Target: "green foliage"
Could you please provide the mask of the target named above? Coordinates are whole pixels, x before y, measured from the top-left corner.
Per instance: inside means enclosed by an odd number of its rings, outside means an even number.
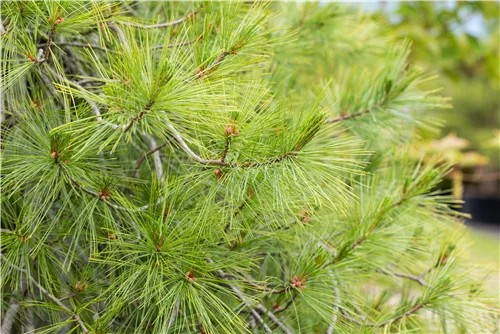
[[[467,248],[460,242],[465,230],[449,193],[434,190],[450,167],[438,160],[415,161],[409,156],[408,143],[435,126],[435,110],[447,106],[447,100],[426,89],[429,77],[409,64],[410,45],[384,33],[378,22],[334,4],[239,2],[114,2],[32,1],[28,2],[2,2],[2,85],[3,89],[2,168],[2,332],[9,333],[193,333],[253,333],[494,332],[497,314],[494,303],[480,291],[479,269],[471,267],[462,257]]]

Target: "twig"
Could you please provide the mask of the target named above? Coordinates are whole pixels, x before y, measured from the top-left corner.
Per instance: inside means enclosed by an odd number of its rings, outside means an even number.
[[[45,295],[50,299],[53,301],[60,307],[66,311],[71,314],[74,319],[78,324],[84,333],[90,333],[81,319],[79,315],[69,308],[58,299],[49,292],[37,281],[31,276],[28,274],[26,270],[22,268],[12,264],[9,265],[11,266],[17,270],[23,272],[32,283]]]
[[[96,45],[92,45],[87,43],[71,42],[60,42],[55,44],[57,46],[66,46],[84,48],[90,48],[107,52],[111,52],[116,53],[116,51],[108,49],[107,48]],[[41,43],[36,46],[42,48],[47,46],[47,43]]]
[[[118,37],[118,38],[123,45],[127,52],[130,52],[130,48],[123,32],[119,27],[115,25],[111,25],[110,28],[116,32]]]
[[[204,37],[204,34],[201,34],[198,38],[184,42],[172,44],[170,44],[166,47],[170,48],[184,46],[196,43],[197,42]],[[163,49],[165,47],[162,45],[156,45],[158,46],[153,46],[152,49],[153,50]]]
[[[223,166],[229,165],[227,163],[222,161],[219,158],[218,160],[204,159],[200,157],[195,153],[191,150],[182,137],[172,124],[167,119],[167,126],[170,130],[174,138],[184,151],[189,155],[195,160],[201,163],[205,164]]]
[[[70,47],[87,48],[91,48],[97,50],[104,51],[102,52],[119,53],[116,51],[108,48],[93,44],[76,42],[59,42],[54,45],[63,47],[66,46]],[[185,42],[170,44],[165,47],[172,48],[176,47],[189,45],[194,43],[198,41],[203,35],[202,34],[199,38],[191,40]],[[151,50],[157,50],[162,49],[166,46],[162,45],[157,45],[152,47],[151,46]],[[36,46],[40,48],[46,47],[47,43],[41,43]],[[119,40],[123,43],[123,39]]]
[[[222,161],[220,162],[224,162],[229,151],[229,149],[231,141],[231,135],[226,135],[226,139],[225,146],[222,156],[220,160]]]
[[[429,285],[421,276],[417,276],[409,274],[400,273],[396,272],[381,270],[377,270],[377,272],[390,276],[390,275],[402,278],[405,278],[414,281],[422,286],[427,287],[429,287]]]
[[[296,298],[297,298],[298,294],[296,292],[292,297],[285,305],[274,310],[273,311],[274,314],[278,314],[283,312],[287,310],[293,303]]]
[[[142,156],[138,160],[135,168],[134,175],[137,175],[140,168],[142,164],[147,157],[148,156],[160,150],[165,147],[168,143],[167,141],[166,143],[151,149],[151,150],[147,152]]]
[[[156,24],[152,24],[146,25],[138,23],[124,21],[120,21],[118,22],[124,25],[143,29],[149,29],[164,28],[172,26],[179,24],[193,16],[197,14],[198,14],[199,9],[198,9],[179,19],[169,22]]]
[[[161,181],[163,178],[163,170],[162,163],[160,155],[159,150],[156,150],[153,154],[153,160],[155,167],[158,181]],[[157,146],[156,142],[152,136],[148,135],[146,135],[146,137],[149,141],[149,146],[152,150],[153,149]]]
[[[337,321],[338,317],[338,313],[340,308],[341,299],[340,290],[338,287],[338,282],[336,281],[332,271],[330,271],[330,275],[332,276],[334,285],[334,299],[335,304],[334,304],[331,323],[327,330],[326,334],[332,334],[334,333],[335,325]]]
[[[403,318],[407,317],[413,314],[425,306],[425,303],[421,303],[414,306],[411,309],[404,313],[394,318],[388,320],[379,325],[372,325],[372,327],[383,327],[389,324],[399,320]]]
[[[19,311],[20,307],[20,305],[18,301],[13,298],[12,297],[9,301],[9,306],[3,318],[3,322],[0,331],[0,333],[6,334],[10,334],[15,321],[15,319]]]
[[[347,114],[339,116],[335,118],[326,120],[325,123],[335,123],[346,120],[359,117],[368,113],[384,104],[387,100],[387,94],[386,94],[383,99],[383,100],[368,108],[364,110],[351,114]]]
[[[373,327],[377,328],[386,326],[387,325],[400,320],[413,314],[424,307],[425,307],[426,303],[422,303],[414,305],[410,310],[409,310],[393,318],[387,320],[379,324],[368,322],[363,323],[352,317],[348,315],[345,311],[341,310],[341,312],[344,316],[346,318],[350,321],[360,326],[365,327]]]

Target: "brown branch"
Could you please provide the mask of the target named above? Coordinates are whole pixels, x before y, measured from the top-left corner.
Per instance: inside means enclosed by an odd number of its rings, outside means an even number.
[[[60,42],[53,45],[58,46],[66,46],[73,47],[86,48],[90,48],[107,52],[111,52],[115,53],[117,52],[97,45],[92,45],[87,43],[71,42]],[[49,44],[47,43],[42,43],[37,45],[37,47],[45,47]]]
[[[425,303],[421,303],[415,305],[409,310],[395,317],[385,321],[381,324],[377,324],[369,322],[363,323],[352,317],[348,315],[345,311],[341,309],[341,313],[343,314],[345,318],[354,323],[360,326],[365,327],[374,327],[376,328],[383,327],[387,325],[400,320],[406,317],[408,317],[415,313],[426,305]]]
[[[224,162],[229,151],[229,149],[231,141],[231,135],[226,135],[226,139],[225,146],[222,156],[220,160],[222,161],[220,162]]]
[[[387,275],[392,276],[394,276],[407,279],[414,281],[422,286],[427,287],[429,287],[429,284],[420,276],[395,272],[382,270],[377,270],[377,272]]]
[[[90,333],[78,314],[76,314],[73,310],[69,308],[64,304],[63,304],[61,300],[57,298],[53,295],[47,290],[37,281],[31,276],[30,276],[26,270],[22,268],[12,264],[9,265],[19,271],[23,272],[30,281],[45,295],[54,302],[60,307],[72,315],[73,318],[78,324],[84,333]]]
[[[390,212],[390,209],[386,209],[386,211],[382,213],[378,220],[377,220],[375,224],[373,224],[367,232],[362,236],[351,246],[351,250],[353,250],[363,242],[378,226],[379,223],[385,215],[389,212]],[[406,196],[403,196],[403,197],[391,206],[391,208],[395,208],[399,206],[407,200]]]
[[[204,37],[204,34],[201,34],[198,38],[184,42],[172,44],[170,44],[166,47],[170,48],[184,46],[193,44],[197,42]],[[162,49],[165,47],[162,45],[152,46],[152,50]]]
[[[134,171],[134,175],[137,175],[142,164],[148,156],[160,150],[168,144],[168,142],[167,142],[163,144],[155,148],[154,148],[147,152],[142,155],[137,161],[137,163]]]
[[[176,25],[177,25],[198,14],[198,13],[201,8],[198,9],[179,19],[169,22],[156,24],[152,24],[146,25],[138,23],[123,21],[118,22],[126,26],[134,27],[144,29],[150,29],[163,28],[170,27]]]
[[[408,317],[416,312],[422,308],[425,307],[425,303],[421,303],[421,304],[414,305],[411,309],[404,313],[394,318],[388,320],[379,325],[376,326],[377,327],[382,327],[402,319],[406,317]],[[375,326],[371,326],[374,327],[376,327]]]
[[[6,233],[10,234],[17,235],[17,233],[13,231],[6,229],[2,229],[4,228],[0,229],[1,234],[2,233]]]
[[[40,50],[39,54],[36,58],[32,56],[28,57],[28,61],[36,64],[40,65],[44,63],[49,60],[50,56],[50,51],[53,40],[53,38],[55,34],[56,26],[61,22],[56,21],[52,26],[51,30],[49,32],[48,36],[47,41],[45,44],[45,48],[42,54],[42,50]],[[39,58],[42,57],[44,58]]]
[[[351,114],[344,114],[339,116],[335,118],[326,120],[325,123],[334,123],[359,117],[369,113],[370,112],[384,104],[387,100],[387,94],[386,94],[382,101],[381,101],[370,107],[364,110]]]
[[[13,298],[12,297],[9,301],[9,306],[4,315],[0,332],[4,334],[10,334],[15,322],[15,320],[20,308],[20,305],[18,301]]]
[[[283,312],[287,310],[293,303],[296,298],[297,298],[298,294],[296,292],[288,302],[283,306],[281,306],[273,310],[274,315],[275,314],[278,314]]]

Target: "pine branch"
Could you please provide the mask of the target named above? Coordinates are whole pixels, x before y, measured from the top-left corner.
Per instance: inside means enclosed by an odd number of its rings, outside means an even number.
[[[402,319],[406,317],[408,317],[415,313],[419,310],[423,308],[427,304],[423,303],[421,303],[413,306],[411,309],[404,313],[394,318],[388,320],[379,325],[375,326],[378,327],[383,327],[389,324],[393,323]],[[373,324],[371,327],[375,327]]]
[[[388,99],[387,93],[386,93],[381,101],[370,107],[361,111],[351,114],[345,114],[332,119],[329,119],[324,122],[328,123],[334,123],[359,117],[369,113],[370,112],[378,108],[387,102],[387,97]]]
[[[385,216],[389,211],[390,213],[390,209],[388,209],[384,211],[386,212],[381,213],[378,219],[370,228],[370,229],[351,245],[351,251],[353,250],[361,244],[378,226],[378,224]],[[395,208],[399,206],[404,203],[407,199],[407,198],[408,197],[404,196],[403,197],[391,206],[391,208]]]
[[[200,8],[194,11],[183,17],[170,22],[156,24],[152,24],[146,25],[138,23],[123,21],[119,21],[119,23],[124,25],[127,26],[144,29],[152,29],[165,28],[180,24],[181,23],[198,14],[200,9],[203,7],[200,7]]]
[[[71,314],[73,318],[78,324],[84,333],[90,333],[78,314],[76,314],[73,310],[69,308],[59,299],[54,296],[47,290],[36,280],[31,276],[30,276],[26,270],[22,268],[12,264],[10,264],[13,268],[25,274],[28,279],[45,295],[63,309],[67,312]]]
[[[153,160],[156,172],[156,175],[159,182],[163,179],[163,170],[162,163],[160,155],[159,150],[155,150],[153,154]],[[145,137],[148,139],[149,143],[149,147],[153,149],[153,148],[157,147],[156,141],[155,140],[152,136],[148,135]]]
[[[286,326],[271,312],[266,309],[263,305],[258,302],[255,308],[251,306],[252,302],[248,300],[240,289],[233,285],[226,283],[235,293],[238,297],[249,309],[252,314],[263,326],[267,333],[272,333],[272,330],[265,324],[260,316],[255,310],[257,310],[263,314],[267,315],[267,317],[287,334],[293,334],[293,331]],[[217,272],[219,276],[223,279],[229,278],[220,268]],[[213,263],[213,259],[212,261],[209,257],[207,260],[209,263]]]
[[[224,150],[221,158],[221,162],[224,162],[229,151],[229,149],[231,141],[231,137],[230,135],[226,135],[226,141]]]
[[[338,287],[338,282],[336,281],[332,271],[330,271],[330,276],[332,277],[334,285],[334,293],[335,303],[333,308],[332,317],[331,323],[328,328],[326,334],[333,334],[338,317],[338,313],[340,308],[341,298],[340,290]]]
[[[127,52],[130,52],[130,48],[128,43],[122,30],[117,26],[112,24],[111,26],[110,24],[110,28],[115,31],[118,37],[118,38],[123,45]]]
[[[293,303],[297,297],[298,296],[297,293],[295,293],[290,300],[288,300],[284,306],[281,306],[273,310],[274,315],[275,314],[278,314],[283,312],[287,310]]]
[[[341,309],[341,312],[345,318],[361,327],[373,327],[377,328],[382,327],[400,320],[406,317],[408,317],[415,313],[419,310],[425,307],[426,303],[421,303],[414,305],[411,309],[395,317],[385,321],[384,322],[380,324],[376,324],[371,322],[364,322],[366,323],[361,322],[347,314],[344,310]]]
[[[100,50],[106,52],[116,53],[116,51],[108,49],[109,48],[102,47],[98,45],[88,44],[90,43],[70,42],[59,42],[54,44],[57,46],[67,46],[72,47],[87,48],[91,48],[96,50]],[[36,46],[40,48],[47,47],[48,43],[41,43]]]
[[[417,276],[409,274],[400,273],[396,272],[381,270],[377,270],[377,272],[387,275],[392,276],[394,276],[407,279],[414,281],[422,286],[427,287],[429,287],[429,285],[421,276]]]
[[[167,141],[166,143],[151,149],[151,150],[143,154],[137,161],[136,166],[134,171],[134,175],[137,176],[138,173],[142,164],[149,155],[153,154],[158,151],[165,147],[168,143]]]
[[[14,325],[15,320],[20,308],[20,304],[19,303],[15,298],[11,298],[9,301],[9,306],[3,318],[2,327],[1,325],[0,333],[6,334],[10,334]]]

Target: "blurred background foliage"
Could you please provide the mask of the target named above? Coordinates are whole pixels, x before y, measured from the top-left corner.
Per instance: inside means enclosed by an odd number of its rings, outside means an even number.
[[[395,2],[378,1],[370,3],[359,3],[354,5],[372,13],[373,20],[382,20],[389,34],[396,33],[399,39],[412,41],[410,58],[413,64],[438,75],[438,79],[430,84],[443,88],[442,95],[451,97],[452,108],[436,111],[444,123],[437,139],[435,134],[430,134],[416,145],[416,155],[423,153],[436,153],[456,165],[449,177],[449,182],[444,186],[452,186],[455,197],[465,199],[463,210],[471,214],[472,218],[468,222],[472,229],[468,236],[471,243],[471,256],[479,263],[483,263],[495,273],[491,278],[490,288],[495,291],[499,286],[498,267],[499,263],[500,189],[500,54],[500,2],[490,1],[467,2],[463,1],[449,1]]]
[[[466,168],[472,165],[484,165],[487,161],[491,166],[498,167],[500,162],[499,155],[500,132],[499,125],[500,96],[499,51],[499,2],[487,1],[470,2],[462,1],[450,2],[411,2],[389,3],[380,2],[379,8],[374,15],[385,21],[389,30],[395,31],[399,38],[411,40],[413,44],[411,58],[414,63],[439,74],[438,82],[444,89],[444,95],[452,97],[453,108],[441,111],[439,116],[446,121],[442,130],[442,136],[451,135],[467,140],[456,144],[448,137],[449,151],[474,151],[484,156],[472,155],[454,156],[458,160],[462,159]]]

